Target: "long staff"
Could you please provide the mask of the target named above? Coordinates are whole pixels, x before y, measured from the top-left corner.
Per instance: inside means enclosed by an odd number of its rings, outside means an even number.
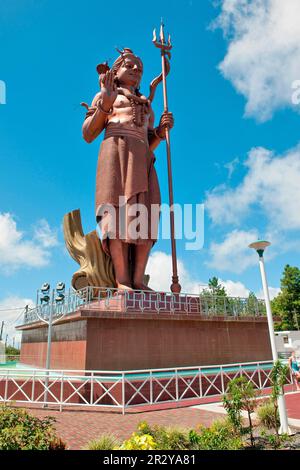
[[[171,161],[170,138],[169,128],[167,126],[166,131],[166,146],[167,154],[168,176],[169,194],[170,216],[171,241],[172,255],[172,279],[171,292],[180,293],[181,289],[179,282],[177,266],[176,244],[175,237],[174,208],[173,210],[173,193],[172,172]],[[166,62],[167,60],[166,55],[170,59],[171,56],[170,51],[172,48],[170,34],[167,42],[165,40],[163,23],[161,21],[160,34],[160,41],[157,40],[156,35],[156,31],[153,32],[153,44],[161,50],[162,68],[163,87],[164,107],[164,112],[168,112],[167,84],[166,83]]]

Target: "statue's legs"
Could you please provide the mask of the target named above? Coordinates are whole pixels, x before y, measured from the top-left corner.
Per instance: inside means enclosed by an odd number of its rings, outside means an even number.
[[[121,240],[117,239],[109,239],[109,248],[114,268],[117,288],[122,289],[132,290],[132,287],[130,279],[129,260],[128,256],[129,244],[125,243]]]
[[[143,281],[144,279],[144,275],[149,255],[151,249],[153,245],[153,241],[147,241],[142,244],[138,244],[134,246],[135,253],[134,254],[134,259],[133,282],[133,288],[143,290],[153,290],[146,286]]]

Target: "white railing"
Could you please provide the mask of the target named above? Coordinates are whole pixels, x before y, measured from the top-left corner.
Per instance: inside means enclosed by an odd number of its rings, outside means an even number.
[[[21,324],[28,324],[36,322],[41,318],[47,319],[52,309],[54,318],[70,314],[79,310],[92,308],[107,311],[133,312],[163,314],[196,314],[208,317],[213,316],[239,317],[244,316],[265,316],[265,304],[263,300],[250,298],[244,298],[217,296],[205,290],[198,295],[185,293],[177,294],[169,292],[139,291],[137,290],[127,291],[111,288],[87,287],[78,291],[70,290],[64,297],[62,302],[55,302],[55,295],[48,297],[53,300],[46,304],[40,304],[40,299],[38,295],[37,300],[37,306],[32,309],[28,309],[25,313]]]
[[[164,403],[173,403],[223,395],[226,391],[229,381],[237,377],[245,376],[258,391],[271,386],[270,374],[272,367],[272,361],[239,364],[213,365],[208,366],[122,371],[87,371],[28,369],[22,368],[10,369],[0,368],[0,403],[7,403],[12,402],[38,404],[42,406],[57,405],[61,411],[66,407],[72,406],[104,408],[108,407],[120,409],[124,414],[127,408],[142,406],[150,407]],[[292,375],[286,378],[288,384],[293,384]]]

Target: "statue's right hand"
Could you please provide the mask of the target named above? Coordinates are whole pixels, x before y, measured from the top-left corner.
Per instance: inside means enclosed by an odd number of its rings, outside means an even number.
[[[102,100],[103,106],[109,110],[112,106],[116,99],[118,94],[117,89],[116,83],[114,81],[114,75],[113,71],[109,70],[105,74],[101,75],[100,82]]]

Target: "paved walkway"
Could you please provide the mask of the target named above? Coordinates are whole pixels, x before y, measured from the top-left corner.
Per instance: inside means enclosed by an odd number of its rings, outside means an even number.
[[[150,425],[176,426],[184,428],[194,428],[201,424],[205,426],[211,425],[213,421],[223,418],[225,412],[221,403],[204,403],[203,404],[173,409],[167,409],[151,411],[132,411],[127,413],[123,416],[120,412],[114,411],[88,411],[76,409],[66,409],[62,412],[52,409],[44,409],[25,406],[31,413],[39,417],[52,416],[56,418],[56,422],[55,427],[59,436],[67,443],[67,448],[73,450],[84,448],[90,440],[95,439],[105,433],[112,433],[121,440],[128,438],[136,429],[139,421],[147,421]],[[300,392],[290,392],[285,395],[289,420],[289,424],[294,427],[300,428]]]
[[[290,392],[285,394],[285,398],[288,417],[289,424],[294,427],[300,428],[300,392]],[[204,411],[213,412],[220,414],[226,415],[227,413],[220,402],[211,403],[198,405],[193,406],[192,408]],[[247,412],[242,412],[242,415],[247,419]],[[254,419],[256,416],[254,412]]]
[[[67,443],[67,447],[72,450],[81,449],[86,446],[89,441],[98,437],[105,433],[112,433],[121,440],[128,438],[136,429],[139,422],[144,420],[153,425],[176,426],[186,428],[191,428],[196,427],[200,424],[208,426],[218,418],[224,416],[209,411],[190,408],[180,408],[158,411],[154,411],[138,413],[129,413],[124,415],[114,412],[65,410],[62,412],[46,409],[28,409],[31,413],[39,417],[54,416],[57,420],[55,425],[58,435]]]

